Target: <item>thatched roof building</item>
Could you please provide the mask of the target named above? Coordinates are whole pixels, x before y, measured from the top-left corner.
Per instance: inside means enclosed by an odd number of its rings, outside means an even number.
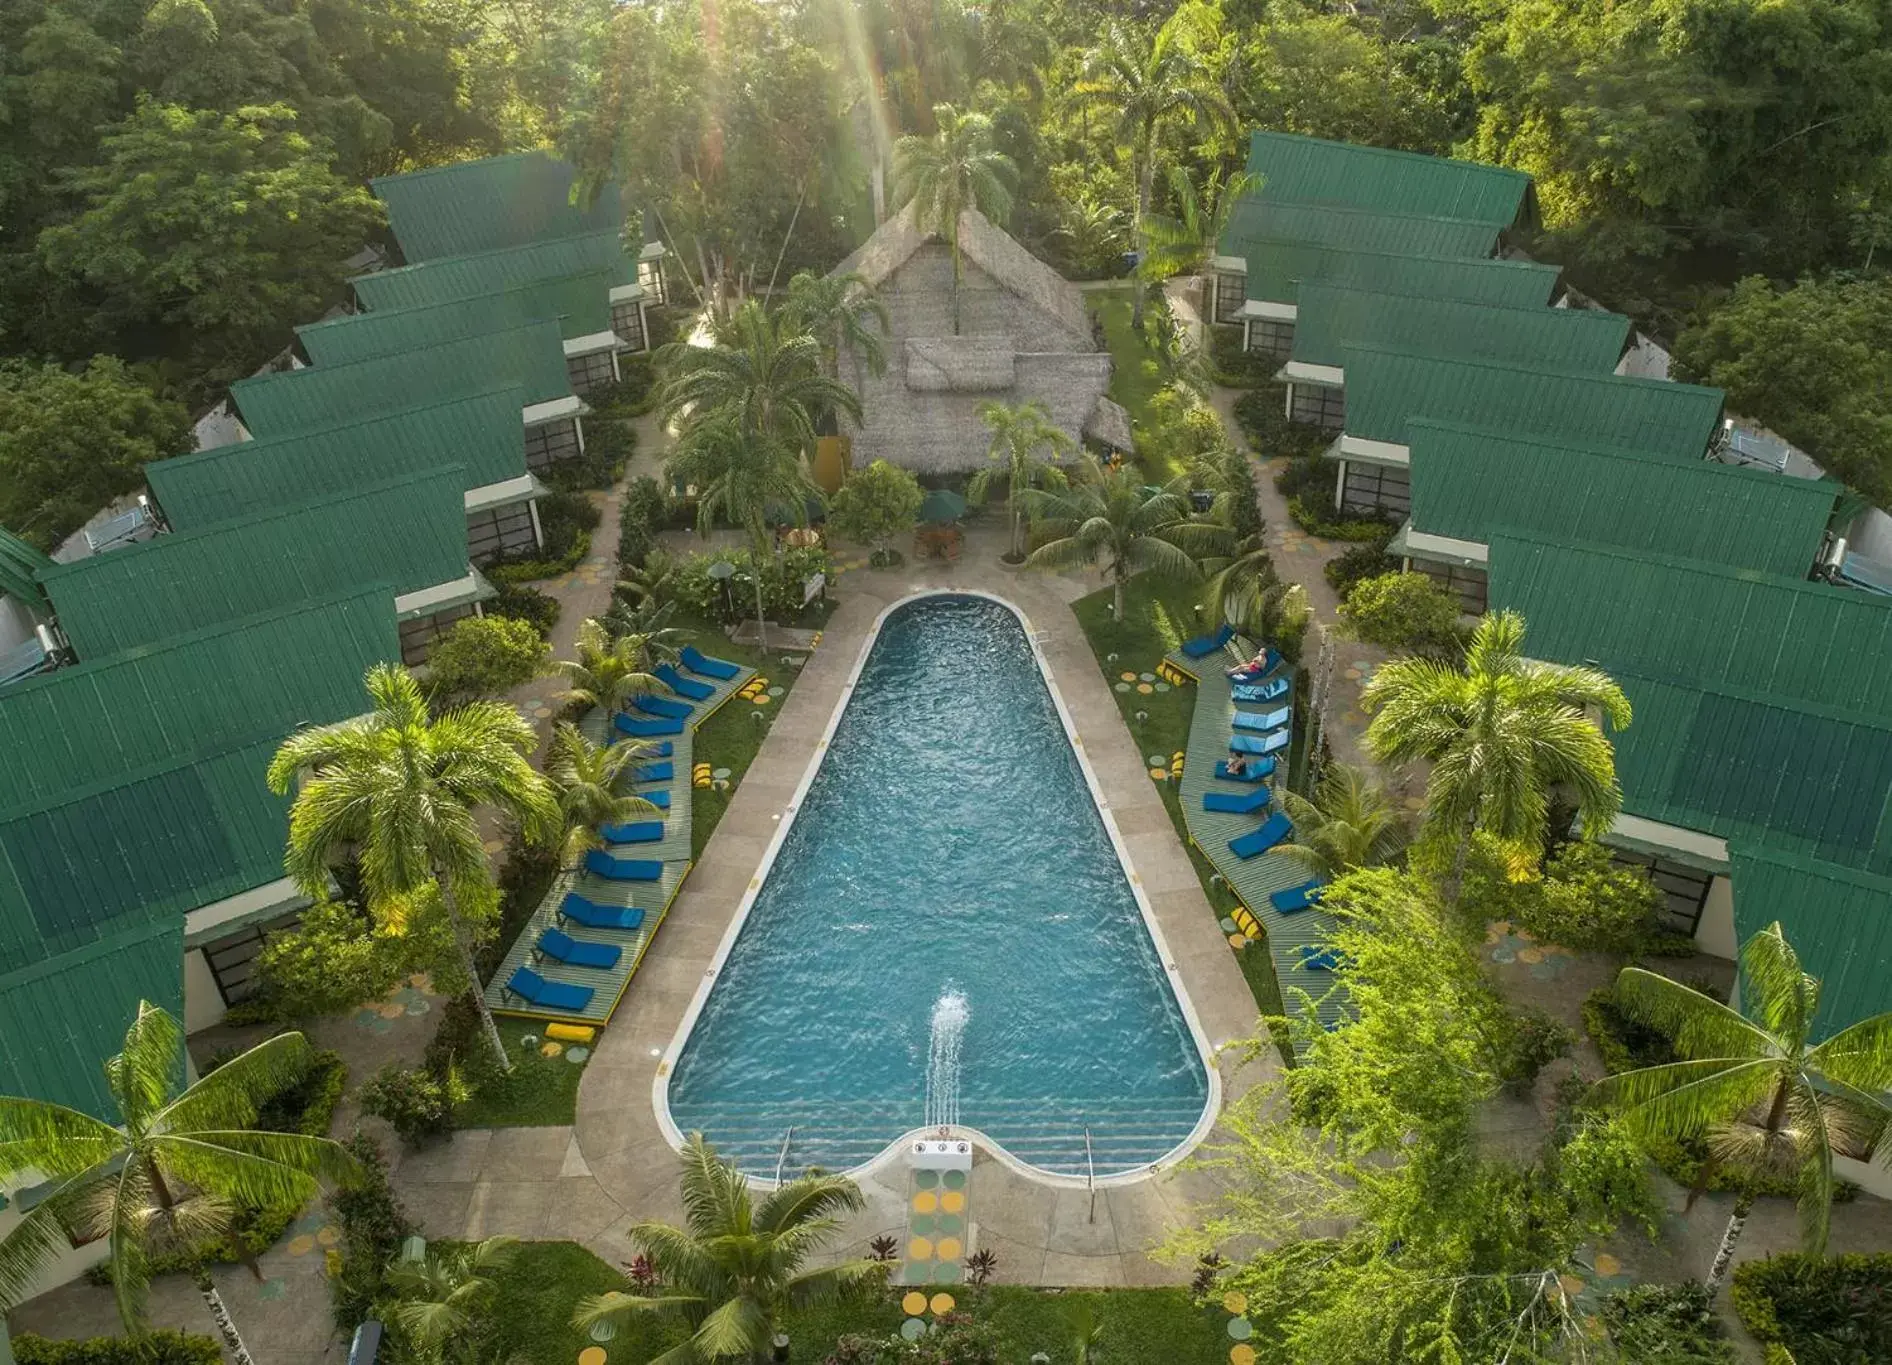
[[[874,377],[852,354],[841,357],[841,377],[860,393],[866,413],[852,445],[856,465],[881,458],[925,474],[972,470],[986,462],[990,435],[977,410],[985,402],[1039,402],[1074,440],[1085,437],[1128,451],[1131,425],[1125,411],[1106,397],[1112,360],[1094,344],[1091,322],[1079,291],[975,210],[962,215],[959,230],[962,265],[959,335],[954,334],[951,250],[935,235],[919,230],[911,204],[884,224],[836,272],[857,272],[877,288],[889,315],[886,373]]]

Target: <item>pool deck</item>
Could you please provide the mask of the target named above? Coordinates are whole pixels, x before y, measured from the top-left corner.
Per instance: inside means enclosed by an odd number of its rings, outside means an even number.
[[[908,565],[889,571],[849,571],[839,590],[841,603],[786,703],[590,1061],[581,1085],[570,1168],[580,1163],[618,1214],[584,1240],[614,1263],[633,1254],[624,1232],[636,1221],[681,1219],[676,1164],[655,1113],[653,1090],[661,1060],[717,952],[839,701],[854,664],[884,607],[918,590],[965,589],[1000,595],[1025,612],[1121,833],[1183,988],[1213,1048],[1253,1038],[1258,1024],[1251,995],[1069,604],[1095,587],[1095,579],[1012,572],[999,562],[994,553],[969,553],[956,564]],[[1191,1267],[1156,1263],[1145,1254],[1215,1188],[1208,1172],[1173,1172],[1096,1191],[1094,1219],[1089,1191],[1045,1183],[981,1151],[973,1179],[979,1212],[971,1248],[996,1252],[998,1280],[1049,1285],[1131,1285],[1187,1281]],[[870,1237],[905,1230],[906,1170],[896,1163],[870,1170],[861,1181],[870,1206],[850,1224],[836,1255],[861,1255]],[[1272,1061],[1240,1062],[1233,1052],[1220,1061],[1225,1103],[1267,1075]]]

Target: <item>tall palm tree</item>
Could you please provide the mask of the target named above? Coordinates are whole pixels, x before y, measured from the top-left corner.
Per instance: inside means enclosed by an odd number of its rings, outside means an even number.
[[[619,791],[628,768],[655,755],[655,746],[624,740],[608,745],[594,744],[571,722],[560,722],[554,729],[546,764],[546,775],[555,792],[564,832],[561,844],[562,861],[567,865],[576,864],[587,850],[600,844],[599,826],[658,811],[658,807],[646,799]]]
[[[574,641],[575,659],[555,661],[553,666],[570,684],[561,699],[567,703],[580,703],[605,710],[607,716],[625,708],[637,696],[668,690],[649,670],[652,665],[643,647],[644,641],[634,633],[613,637],[599,620],[588,619],[581,623]]]
[[[326,1138],[252,1130],[261,1104],[306,1073],[313,1054],[301,1033],[280,1033],[178,1091],[185,1068],[182,1028],[168,1012],[141,1000],[120,1052],[104,1065],[118,1113],[114,1124],[60,1105],[28,1098],[0,1098],[0,1185],[30,1171],[54,1184],[52,1192],[22,1217],[0,1245],[0,1319],[23,1300],[42,1271],[71,1251],[67,1227],[108,1239],[113,1291],[120,1317],[129,1333],[144,1331],[150,1252],[188,1250],[229,1229],[236,1208],[301,1204],[317,1194],[320,1179],[352,1180],[359,1167],[343,1147]],[[242,1365],[251,1360],[213,1282],[204,1276],[198,1286],[232,1356]]]
[[[897,203],[913,202],[918,228],[938,234],[951,249],[953,268],[953,329],[956,336],[961,330],[960,295],[962,264],[959,233],[961,216],[967,209],[977,209],[991,219],[1001,222],[1009,216],[1017,173],[1012,160],[994,149],[992,122],[987,115],[975,112],[962,113],[949,103],[933,107],[937,132],[931,137],[904,135],[895,146],[895,196]]]
[[[519,1243],[516,1237],[499,1235],[471,1244],[430,1248],[419,1262],[399,1260],[387,1268],[386,1282],[402,1300],[392,1308],[392,1320],[425,1360],[442,1362],[448,1346],[455,1346],[458,1360],[479,1360],[479,1345],[486,1328],[485,1316],[497,1291],[496,1273],[504,1270],[514,1258]]]
[[[1225,528],[1188,520],[1188,501],[1178,493],[1142,486],[1135,471],[1126,465],[1109,470],[1090,457],[1076,482],[1062,490],[1030,489],[1024,494],[1028,509],[1055,537],[1025,559],[1027,567],[1057,570],[1099,566],[1112,583],[1114,619],[1123,620],[1126,584],[1134,574],[1145,572],[1170,581],[1193,581],[1202,577],[1197,555],[1211,553],[1227,540]]]
[[[1803,1248],[1813,1257],[1824,1254],[1834,1187],[1833,1148],[1868,1149],[1880,1162],[1892,1164],[1892,1109],[1884,1098],[1892,1088],[1892,1013],[1883,1013],[1850,1025],[1820,1044],[1808,1046],[1819,1002],[1820,982],[1806,973],[1777,921],[1745,942],[1741,956],[1741,1009],[1736,1009],[1679,983],[1638,968],[1625,968],[1616,980],[1616,1000],[1628,1014],[1668,1036],[1682,1060],[1620,1073],[1601,1082],[1590,1092],[1592,1101],[1619,1110],[1641,1134],[1675,1139],[1706,1135],[1712,1163],[1744,1173],[1797,1177]],[[1722,1282],[1755,1197],[1745,1192],[1738,1199],[1706,1281],[1712,1293]]]
[[[491,875],[475,810],[488,806],[515,820],[528,838],[544,843],[557,835],[559,814],[551,786],[527,761],[537,742],[531,724],[511,704],[477,700],[434,719],[416,682],[404,667],[379,663],[368,670],[364,684],[374,708],[365,716],[299,731],[283,742],[268,767],[267,784],[279,795],[295,790],[285,867],[300,888],[311,896],[325,892],[331,864],[350,853],[358,860],[362,887],[370,906],[391,903],[434,886],[452,928],[471,997],[502,1071],[512,1065],[485,1000],[473,954],[473,933],[458,908],[462,889],[490,888]]]
[[[1149,211],[1144,226],[1146,253],[1139,270],[1154,283],[1176,276],[1201,272],[1212,258],[1239,201],[1261,190],[1262,177],[1246,171],[1224,176],[1219,170],[1211,174],[1199,192],[1189,169],[1173,165],[1168,178],[1178,211],[1173,215]]]
[[[792,326],[815,337],[822,348],[825,372],[831,377],[839,377],[839,356],[844,349],[858,354],[867,370],[878,377],[886,371],[886,357],[882,337],[889,331],[888,311],[871,284],[857,272],[823,275],[802,271],[791,277],[783,312]]]
[[[1116,111],[1117,140],[1131,149],[1136,196],[1131,233],[1140,246],[1144,246],[1159,144],[1166,131],[1179,124],[1208,123],[1222,127],[1234,119],[1227,97],[1208,75],[1198,56],[1200,41],[1211,36],[1203,7],[1183,6],[1157,29],[1117,19],[1105,26],[1101,42],[1086,53],[1084,91]],[[1145,300],[1144,281],[1140,271],[1134,286],[1133,325],[1142,328]]]
[[[790,316],[769,313],[757,300],[746,301],[728,321],[718,324],[710,347],[673,342],[660,349],[659,364],[664,375],[656,398],[666,423],[687,418],[686,426],[718,418],[732,421],[743,439],[784,446],[799,454],[813,447],[819,418],[826,413],[860,421],[860,401],[851,389],[824,371],[821,342]]]
[[[1281,795],[1283,807],[1294,823],[1296,841],[1277,850],[1303,864],[1311,873],[1330,881],[1353,869],[1380,866],[1392,860],[1405,845],[1408,836],[1400,816],[1383,789],[1357,768],[1338,763],[1330,765],[1315,787],[1312,800],[1285,789]]]
[[[1251,636],[1269,635],[1270,617],[1288,590],[1273,566],[1263,533],[1259,531],[1232,543],[1227,553],[1204,560],[1203,569],[1208,575],[1202,593],[1203,616],[1215,627],[1227,621]]]
[[[1462,666],[1411,656],[1382,664],[1362,692],[1362,707],[1374,715],[1364,738],[1368,751],[1383,764],[1407,764],[1421,759],[1431,764],[1422,834],[1456,846],[1446,899],[1455,902],[1461,883],[1469,831],[1481,829],[1517,849],[1542,850],[1552,788],[1563,786],[1573,794],[1585,835],[1599,837],[1608,830],[1622,804],[1611,744],[1587,712],[1593,707],[1618,731],[1631,723],[1631,703],[1614,681],[1597,669],[1532,661],[1521,653],[1526,623],[1515,612],[1488,613],[1476,627]]]
[[[881,1262],[854,1259],[819,1271],[800,1268],[842,1225],[841,1215],[858,1212],[866,1203],[856,1184],[844,1177],[815,1173],[785,1183],[755,1205],[746,1178],[732,1165],[719,1160],[700,1134],[691,1134],[681,1154],[685,1228],[650,1221],[630,1227],[628,1236],[651,1261],[665,1292],[648,1296],[612,1291],[581,1300],[573,1321],[583,1329],[601,1321],[621,1322],[650,1313],[682,1317],[694,1333],[688,1340],[652,1361],[650,1365],[700,1365],[704,1362],[763,1359],[785,1308],[824,1300],[881,1272]]]
[[[1011,536],[1010,558],[1014,563],[1024,557],[1021,535],[1026,490],[1038,486],[1059,487],[1065,479],[1055,460],[1074,446],[1069,436],[1052,422],[1048,411],[1036,401],[1013,405],[989,401],[981,404],[978,413],[992,433],[988,456],[999,464],[985,466],[974,473],[967,485],[967,497],[973,504],[984,502],[993,480],[1002,474],[1007,480]]]

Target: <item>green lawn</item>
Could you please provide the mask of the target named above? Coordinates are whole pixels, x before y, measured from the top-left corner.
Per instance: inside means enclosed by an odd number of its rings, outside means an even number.
[[[1128,411],[1139,438],[1149,423],[1149,402],[1163,386],[1163,368],[1157,355],[1132,325],[1132,290],[1127,286],[1107,290],[1087,291],[1084,296],[1092,312],[1102,321],[1107,346],[1114,363],[1108,395]],[[1177,471],[1164,469],[1149,469],[1150,477],[1164,480]]]
[[[958,1292],[959,1308],[993,1324],[1001,1335],[1004,1365],[1026,1365],[1033,1351],[1046,1351],[1058,1362],[1072,1358],[1065,1320],[1077,1302],[1089,1303],[1103,1327],[1104,1359],[1170,1365],[1219,1365],[1227,1360],[1226,1314],[1196,1307],[1184,1289],[1162,1289],[1053,1294],[1010,1286]],[[491,1317],[495,1325],[492,1358],[504,1360],[516,1357],[537,1365],[567,1365],[592,1341],[569,1325],[572,1311],[580,1297],[623,1285],[620,1274],[583,1248],[567,1241],[525,1243],[511,1266],[500,1278],[500,1292]],[[784,1321],[797,1362],[819,1362],[844,1334],[893,1335],[903,1319],[895,1289],[868,1291],[842,1302],[791,1312]],[[607,1346],[610,1365],[643,1365],[682,1338],[679,1325],[655,1320],[624,1328]]]
[[[537,1021],[500,1018],[496,1023],[515,1066],[509,1074],[484,1079],[468,1101],[456,1109],[454,1118],[457,1128],[567,1125],[574,1122],[576,1095],[585,1064],[569,1062],[562,1052],[554,1058],[545,1058],[536,1051],[523,1049],[520,1039],[527,1035],[541,1035],[544,1025]]]

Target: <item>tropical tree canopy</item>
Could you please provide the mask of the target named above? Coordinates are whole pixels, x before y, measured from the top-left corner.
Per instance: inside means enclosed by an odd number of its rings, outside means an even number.
[[[1139,472],[1124,464],[1110,469],[1089,457],[1068,488],[1026,490],[1024,504],[1051,538],[1025,560],[1028,567],[1056,570],[1099,567],[1112,584],[1115,618],[1123,618],[1125,585],[1132,576],[1145,572],[1170,581],[1196,581],[1203,573],[1197,555],[1210,553],[1227,541],[1228,531],[1216,525],[1190,520],[1188,500],[1179,494],[1141,484]]]

